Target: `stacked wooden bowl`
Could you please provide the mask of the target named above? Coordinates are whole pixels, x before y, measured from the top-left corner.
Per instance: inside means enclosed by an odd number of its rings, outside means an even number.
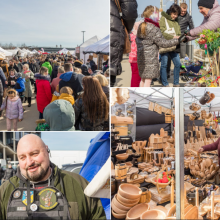
[[[118,219],[122,219],[126,218],[127,212],[133,207],[138,204],[139,201],[142,193],[141,188],[140,190],[137,186],[129,184],[121,184],[119,187],[118,193],[116,194],[112,200],[111,206],[112,208],[112,213],[114,217]]]

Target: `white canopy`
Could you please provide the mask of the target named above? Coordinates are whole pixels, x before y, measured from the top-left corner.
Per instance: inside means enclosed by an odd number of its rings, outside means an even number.
[[[110,39],[110,35],[107,36],[99,41],[84,48],[84,52],[85,54],[88,53],[105,54],[109,55],[109,51]]]
[[[12,53],[7,51],[8,50],[4,50],[4,49],[0,47],[0,52],[2,53],[7,57],[14,55]]]
[[[65,48],[64,48],[57,53],[62,54],[67,54],[68,52],[69,51]]]

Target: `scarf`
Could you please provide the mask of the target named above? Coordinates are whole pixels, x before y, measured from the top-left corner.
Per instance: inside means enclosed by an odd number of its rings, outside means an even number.
[[[159,23],[154,21],[153,20],[149,18],[145,18],[144,22],[146,22],[147,24],[147,22],[152,24],[159,28],[160,28]]]

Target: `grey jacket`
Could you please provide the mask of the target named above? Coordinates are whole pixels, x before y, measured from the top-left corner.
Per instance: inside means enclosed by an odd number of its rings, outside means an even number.
[[[136,39],[137,49],[137,59],[139,74],[142,79],[148,79],[159,78],[160,74],[159,69],[159,61],[158,59],[159,47],[166,48],[168,48],[176,45],[179,43],[178,39],[166,40],[163,36],[159,28],[150,23],[147,23],[146,28],[146,36],[141,35],[141,23],[139,26]]]
[[[194,24],[192,19],[192,15],[191,17],[187,11],[186,14],[183,16],[180,15],[178,18],[178,22],[180,26],[181,32],[182,35],[186,29],[187,31],[188,25],[190,30],[193,29],[194,29]]]

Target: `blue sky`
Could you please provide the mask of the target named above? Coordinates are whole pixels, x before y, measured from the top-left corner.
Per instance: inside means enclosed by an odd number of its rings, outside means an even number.
[[[75,151],[84,150],[88,150],[88,148],[90,144],[91,138],[92,140],[95,136],[101,132],[41,132],[41,137],[44,142],[50,149],[51,150],[77,150]]]
[[[192,16],[195,28],[196,27],[197,27],[202,23],[203,19],[204,18],[202,14],[199,13],[198,6],[198,0],[192,0]],[[155,6],[159,8],[160,8],[160,0],[153,1],[156,3],[154,3],[149,1],[141,0],[137,0],[138,4],[138,14],[142,14],[146,6],[151,5]],[[175,2],[173,1],[163,0],[163,5],[164,3],[163,10],[165,11]],[[186,0],[186,2],[188,6],[188,13],[189,11],[189,0]]]
[[[103,38],[109,34],[109,0],[64,0],[60,1],[56,0],[37,0],[39,1],[22,0],[18,1],[14,0],[9,0],[5,1],[1,1],[0,26],[0,43],[4,44],[7,43],[12,43],[15,45],[24,43],[29,46],[31,45],[44,46],[51,46],[62,45],[62,47],[75,47],[82,43],[83,36],[81,31],[85,31],[85,40],[97,35],[99,39]]]

